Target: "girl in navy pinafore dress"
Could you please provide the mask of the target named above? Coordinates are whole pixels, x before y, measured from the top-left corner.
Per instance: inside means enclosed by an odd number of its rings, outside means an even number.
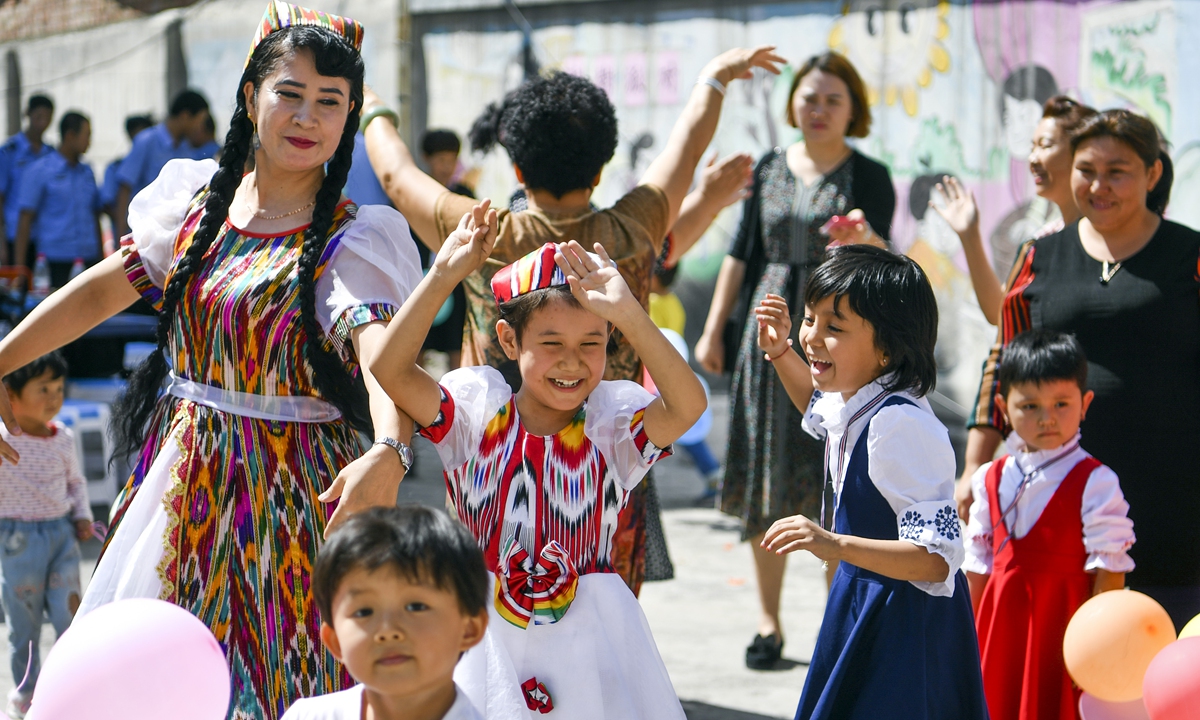
[[[878,248],[860,245],[832,249],[826,261],[809,277],[799,341],[807,361],[790,348],[790,317],[783,297],[768,295],[758,308],[759,343],[797,407],[806,408],[805,429],[826,441],[827,485],[833,490],[833,529],[802,515],[781,519],[767,532],[762,545],[781,554],[805,549],[837,567],[796,720],[844,720],[900,718],[907,720],[983,720],[988,718],[969,592],[960,568],[965,553],[953,498],[955,462],[948,435],[924,398],[935,382],[936,302],[926,276],[912,260]]]

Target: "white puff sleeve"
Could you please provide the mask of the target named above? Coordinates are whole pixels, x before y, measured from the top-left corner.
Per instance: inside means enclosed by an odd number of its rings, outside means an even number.
[[[478,452],[487,426],[512,397],[512,390],[498,370],[485,366],[457,368],[443,376],[439,384],[442,396],[439,412],[434,422],[418,431],[433,443],[446,470],[458,468]]]
[[[944,557],[948,566],[947,578],[939,582],[911,582],[914,586],[934,596],[952,596],[955,588],[955,575],[964,560],[963,539],[953,499],[956,463],[947,431],[931,412],[914,405],[896,405],[882,408],[870,421],[867,440],[870,477],[897,517],[899,539],[924,547]]]
[[[993,463],[989,462],[980,467],[971,478],[973,502],[970,508],[968,522],[964,531],[964,546],[966,555],[962,567],[964,571],[982,575],[992,574],[993,568],[993,528],[991,519],[990,502],[986,487],[986,476]]]
[[[338,243],[328,264],[318,277],[316,288],[317,305],[321,326],[345,361],[352,360],[352,350],[348,340],[352,329],[371,322],[391,320],[421,279],[420,261],[406,221],[400,213],[388,206],[364,206],[359,208],[355,217],[332,242]]]
[[[1085,487],[1082,499],[1082,517],[1085,547],[1088,553],[1085,569],[1089,571],[1100,569],[1116,573],[1133,571],[1135,565],[1128,552],[1136,540],[1133,528],[1133,522],[1128,516],[1129,506],[1123,495],[1117,475],[1109,467],[1102,465],[1092,472]]]
[[[602,381],[587,399],[584,433],[596,445],[615,474],[618,484],[630,491],[641,481],[654,463],[672,454],[672,448],[659,448],[650,441],[643,427],[643,411],[656,397],[648,391],[632,381]]]
[[[157,307],[161,304],[161,292],[175,260],[177,239],[194,197],[211,179],[219,167],[214,160],[196,161],[176,158],[168,162],[154,181],[135,195],[130,202],[128,210],[128,224],[131,232],[121,242],[126,274],[131,284],[149,301]]]

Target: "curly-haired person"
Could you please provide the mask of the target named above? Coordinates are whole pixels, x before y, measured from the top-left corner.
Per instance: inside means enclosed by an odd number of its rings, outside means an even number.
[[[639,184],[609,209],[596,210],[588,206],[605,164],[613,157],[618,138],[616,113],[603,90],[586,79],[559,72],[533,78],[488,108],[472,129],[470,140],[474,150],[485,150],[498,143],[509,153],[518,179],[526,188],[529,209],[518,213],[500,210],[496,246],[487,262],[465,281],[468,305],[462,364],[503,367],[508,363],[496,336],[498,312],[489,283],[498,270],[549,242],[578,241],[586,247],[601,243],[644,308],[648,305],[652,266],[677,218],[699,162],[717,127],[726,85],[760,67],[774,73],[783,61],[771,47],[729,50],[706,64],[663,150],[646,171]],[[368,90],[364,106],[365,136],[370,162],[389,197],[410,223],[414,233],[436,250],[476,201],[453,194],[418,167],[395,127],[395,114]],[[622,341],[609,354],[605,379],[641,381],[642,365],[629,343]],[[636,593],[641,583],[640,542],[634,542],[629,556],[615,559],[619,571]],[[505,374],[512,382],[519,379],[514,372]],[[638,521],[634,533],[645,532]],[[629,499],[632,510],[639,499]]]

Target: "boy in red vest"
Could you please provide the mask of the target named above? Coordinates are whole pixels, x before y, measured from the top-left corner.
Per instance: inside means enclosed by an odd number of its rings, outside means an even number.
[[[974,498],[965,535],[967,558],[964,564],[975,608],[985,692],[992,720],[1076,720],[1079,696],[1064,667],[1062,645],[1067,622],[1082,603],[1101,591],[1123,588],[1125,574],[1135,566],[1127,552],[1135,540],[1127,505],[1116,474],[1081,448],[1079,428],[1094,394],[1086,389],[1087,359],[1075,337],[1050,330],[1033,330],[1017,336],[1005,347],[1000,366],[997,402],[1013,429],[1007,440],[1008,454],[980,468],[973,478]]]

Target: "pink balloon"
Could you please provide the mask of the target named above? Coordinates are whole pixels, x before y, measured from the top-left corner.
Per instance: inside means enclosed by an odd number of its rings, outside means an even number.
[[[129,599],[108,604],[76,619],[51,650],[38,677],[29,720],[65,720],[86,717],[91,720],[225,720],[230,700],[230,678],[224,652],[208,628],[188,611],[170,603],[149,599]]]
[[[1141,699],[1125,702],[1111,702],[1102,700],[1086,693],[1081,694],[1079,706],[1080,720],[1149,720],[1149,716]]]
[[[1143,683],[1144,701],[1151,720],[1188,720],[1196,718],[1200,708],[1200,637],[1189,637],[1170,644],[1155,656],[1148,668]]]

